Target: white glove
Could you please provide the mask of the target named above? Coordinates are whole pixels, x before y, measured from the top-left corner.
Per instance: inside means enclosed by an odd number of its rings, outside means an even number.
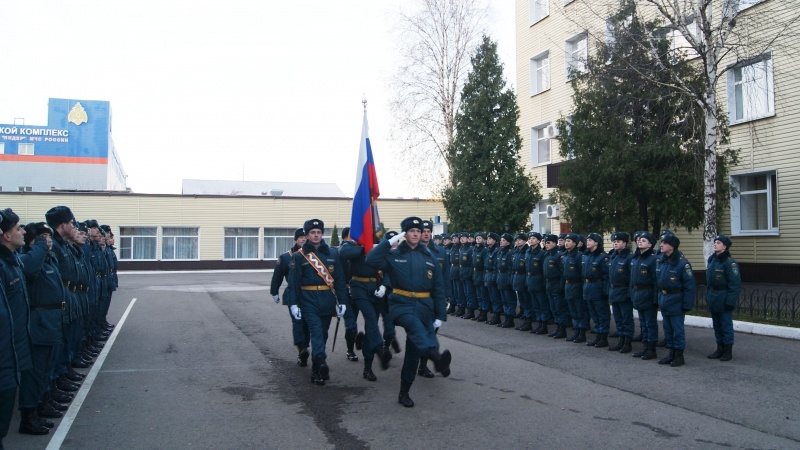
[[[276,304],[278,304],[280,303],[280,299],[279,295],[275,294],[277,295],[273,295],[273,299]]]
[[[300,320],[302,316],[301,315],[301,311],[299,307],[295,305],[291,305],[290,307],[290,311],[292,316],[295,320]]]
[[[336,309],[336,313],[338,318],[342,318],[346,310],[346,305],[337,305]]]
[[[389,239],[389,243],[393,246],[397,244],[405,235],[406,233],[404,232],[402,232]]]
[[[435,330],[441,327],[442,323],[442,321],[438,319],[436,319],[433,324],[434,330]]]
[[[386,289],[386,287],[382,285],[374,292],[375,297],[381,298],[385,295]]]

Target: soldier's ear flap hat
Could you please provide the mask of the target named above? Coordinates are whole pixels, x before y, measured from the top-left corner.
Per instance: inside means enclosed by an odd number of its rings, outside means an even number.
[[[515,240],[520,240],[527,241],[528,237],[527,236],[525,233],[517,233],[515,236]]]
[[[305,233],[304,228],[299,228],[294,231],[294,240],[296,240],[300,237],[306,236],[305,235]]]
[[[611,241],[615,241],[617,240],[622,241],[627,243],[629,241],[629,237],[628,233],[624,232],[616,232],[611,235]]]
[[[61,224],[70,222],[74,220],[74,216],[70,208],[66,206],[56,206],[49,209],[45,214],[45,218],[48,225],[53,229],[57,228]]]
[[[541,234],[537,232],[529,232],[528,234],[528,238],[533,237],[534,237],[538,240],[541,241],[543,238],[542,234]]]
[[[487,238],[491,238],[495,240],[495,241],[499,241],[500,239],[500,237],[498,233],[493,232],[489,232],[488,234],[487,232]]]
[[[661,242],[671,245],[676,251],[680,244],[680,241],[678,237],[670,232],[671,233],[664,234],[661,239]]]
[[[2,222],[0,222],[0,228],[4,234],[12,228],[19,223],[19,218],[17,214],[13,212],[13,211],[10,207],[0,211],[0,215],[2,218]]]
[[[640,238],[642,238],[646,239],[650,242],[651,246],[655,244],[657,240],[653,234],[645,231],[641,231]]]
[[[544,238],[545,242],[552,242],[557,243],[558,239],[558,236],[554,234],[546,234]]]
[[[599,244],[603,244],[603,239],[601,235],[597,233],[593,232],[587,235],[587,239],[590,239],[594,241]]]
[[[308,234],[311,230],[315,229],[319,229],[320,231],[324,233],[324,222],[319,219],[310,219],[305,222],[303,228],[305,234]]]
[[[724,246],[725,244],[726,250],[731,248],[732,243],[731,239],[728,236],[721,234],[714,239],[718,241],[720,241]]]
[[[568,234],[570,233],[562,233],[557,236],[558,239],[566,239]]]
[[[48,234],[53,235],[53,231],[49,228],[45,222],[40,222],[36,223],[29,223],[24,227],[25,231],[24,239],[26,246],[38,236],[42,234]]]
[[[385,235],[385,239],[388,240],[389,240],[394,237],[399,233],[391,229],[391,231],[388,231]]]
[[[407,232],[412,229],[417,229],[421,231],[423,230],[422,220],[418,217],[413,216],[405,219],[401,222],[401,228],[402,232]]]
[[[501,237],[501,239],[503,239],[510,243],[514,240],[512,235],[509,233],[504,233]]]
[[[563,239],[567,239],[572,240],[576,244],[582,241],[579,235],[575,233],[566,233]]]
[[[433,224],[431,221],[427,220],[423,220],[422,223],[422,230],[426,230],[425,229],[433,231]]]
[[[481,237],[482,239],[486,239],[486,233],[482,232],[479,232],[475,233],[475,238]]]

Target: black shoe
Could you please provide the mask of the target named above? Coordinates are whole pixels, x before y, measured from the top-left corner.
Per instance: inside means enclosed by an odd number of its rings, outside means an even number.
[[[41,418],[60,418],[64,415],[59,411],[52,407],[49,403],[45,402],[41,402],[37,408],[37,416]],[[52,428],[51,426],[47,428]]]
[[[367,380],[368,381],[375,381],[377,380],[377,376],[375,375],[370,366],[369,368],[365,367],[363,371],[363,378]]]
[[[396,338],[393,338],[391,342],[391,346],[392,350],[396,353],[400,353],[402,351],[400,346],[399,343]]]
[[[548,324],[546,321],[542,321],[541,324],[538,329],[534,330],[533,333],[537,335],[549,335]]]
[[[625,341],[622,347],[619,351],[619,352],[624,354],[626,353],[630,353],[632,350],[632,338],[628,337],[624,337]]]
[[[327,380],[330,378],[329,375],[329,367],[328,367],[324,358],[320,358],[318,366],[319,375],[323,380]]]
[[[76,361],[72,361],[70,365],[74,368],[88,368],[89,366],[89,364],[83,360],[78,360]]]
[[[677,367],[685,365],[684,354],[684,350],[680,349],[682,350],[675,350],[675,354],[673,359],[670,364],[671,367]]]
[[[308,350],[308,347],[300,347],[299,350],[297,361],[297,365],[301,367],[307,367],[310,354]]]
[[[81,380],[85,379],[86,375],[82,373],[76,371],[69,367],[66,374],[71,376],[73,377],[77,377]]]
[[[673,361],[676,353],[674,349],[669,349],[669,354],[663,358],[661,358],[658,362],[658,364],[663,365],[671,364]]]
[[[428,369],[427,364],[427,359],[423,360],[421,359],[418,370],[417,374],[425,378],[434,378],[435,376],[433,372]]]
[[[618,342],[614,345],[612,346],[608,346],[608,351],[620,351],[624,345],[626,338],[624,337],[619,337],[619,338]],[[611,337],[610,334],[609,337]]]
[[[531,318],[525,318],[522,325],[517,329],[520,331],[526,331],[530,332],[532,329],[532,322]]]
[[[505,320],[504,321],[504,322],[499,325],[502,328],[514,328],[515,326],[514,321],[514,317],[512,316],[507,315]]]
[[[488,326],[489,325],[499,325],[502,323],[501,318],[501,313],[494,313],[492,319],[487,321]]]
[[[648,343],[650,342],[646,343],[647,348],[645,352],[641,357],[642,360],[648,360],[655,359],[657,358],[657,354],[656,347],[655,343]]]
[[[715,351],[707,356],[708,359],[720,359],[723,354],[723,345],[721,344],[717,344],[717,347]]]
[[[51,399],[59,403],[66,404],[70,403],[74,397],[72,395],[57,389],[51,389],[50,395]]]
[[[450,302],[446,311],[446,314],[450,315],[454,315],[455,313],[456,308],[454,303]]]
[[[365,338],[364,332],[360,331],[356,334],[355,341],[355,348],[358,350],[362,350],[363,346],[364,336]]]
[[[569,337],[566,338],[565,341],[570,342],[575,342],[575,341],[580,335],[580,330],[576,329],[573,329],[573,334]]]
[[[475,310],[471,308],[467,308],[465,311],[465,314],[460,318],[464,319],[471,319],[475,318],[474,311]]]
[[[578,331],[578,335],[574,341],[576,343],[581,343],[586,342],[586,330],[582,329]]]
[[[67,405],[56,402],[54,399],[50,398],[47,402],[51,407],[57,411],[63,412],[68,410],[69,406]]]
[[[475,320],[478,322],[483,323],[487,322],[487,311],[480,311],[479,314]]]
[[[733,344],[724,344],[723,347],[723,352],[719,360],[724,362],[725,361],[730,361],[732,358],[732,348]]]
[[[359,359],[355,352],[350,350],[348,350],[346,356],[349,361],[357,362]]]
[[[408,390],[409,387],[404,389],[402,386],[400,391],[398,399],[398,403],[402,404],[405,408],[410,408],[414,406],[414,401],[410,398]]]
[[[640,333],[633,337],[632,341],[635,342],[642,342],[643,338],[642,333]]]
[[[35,408],[25,408],[20,410],[21,418],[19,429],[19,433],[23,434],[38,435],[45,435],[49,434],[49,428],[46,427],[38,422]]]
[[[315,363],[312,363],[312,367],[311,380],[312,383],[319,386],[323,386],[325,385],[325,381],[320,375]]]
[[[641,349],[637,351],[632,354],[633,357],[640,358],[646,354],[649,347],[649,343],[643,343]]]
[[[68,371],[62,376],[68,380],[77,384],[81,384],[80,383],[84,378],[85,377],[81,376],[76,372],[72,371],[72,372]]]
[[[36,421],[41,425],[49,429],[53,429],[55,425],[53,421],[49,420],[46,419],[38,415]]]
[[[392,355],[388,348],[382,348],[380,351],[380,356],[379,354],[381,369],[386,371],[389,367],[389,363],[392,358]]]
[[[553,336],[554,339],[565,339],[566,337],[566,325],[562,324],[558,325],[554,335]]]
[[[455,315],[456,317],[460,317],[464,315],[465,313],[465,309],[461,307],[457,307],[455,311]]]
[[[449,367],[452,359],[450,351],[446,350],[440,354],[435,350],[431,350],[431,354],[433,357],[428,358],[433,360],[436,372],[441,373],[443,377],[448,377],[450,374],[450,369]]]
[[[608,333],[598,333],[599,338],[598,343],[594,346],[597,348],[603,348],[608,347],[609,344],[607,339]]]
[[[586,342],[586,346],[594,347],[595,346],[600,342],[600,334],[595,334],[595,336],[593,340]]]
[[[56,381],[56,386],[61,390],[67,392],[74,392],[79,391],[80,387],[70,382],[63,378],[58,378]]]

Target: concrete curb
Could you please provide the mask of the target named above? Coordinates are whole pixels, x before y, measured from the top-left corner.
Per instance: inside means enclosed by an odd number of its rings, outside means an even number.
[[[800,340],[800,328],[795,328],[733,320],[734,331],[737,332],[796,340]],[[687,315],[685,319],[685,325],[690,326],[704,328],[713,328],[712,319],[707,317]],[[662,313],[658,312],[658,320],[663,321]]]

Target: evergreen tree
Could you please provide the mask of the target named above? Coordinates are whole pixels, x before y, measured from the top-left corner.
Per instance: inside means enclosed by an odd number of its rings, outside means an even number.
[[[340,243],[339,231],[337,226],[335,223],[334,226],[331,232],[331,236],[329,244],[332,247],[338,247]]]
[[[627,1],[613,18],[612,45],[600,44],[596,56],[588,58],[588,72],[573,80],[574,111],[568,120],[562,118],[558,122],[561,155],[565,158],[559,174],[559,187],[553,198],[564,207],[564,215],[577,231],[650,230],[656,234],[665,226],[696,228],[703,224],[703,173],[705,128],[703,111],[694,98],[669,86],[670,77],[677,73],[688,82],[701,83],[701,73],[696,66],[670,52],[668,39],[655,39],[659,52],[649,52],[638,43],[658,33],[658,22],[644,22],[637,16],[635,2]],[[727,169],[736,159],[735,151],[727,150],[719,153],[718,185],[727,190]]]
[[[517,125],[519,112],[514,91],[505,88],[503,67],[498,58],[496,42],[484,35],[481,45],[471,59],[472,68],[461,94],[462,101],[455,120],[457,134],[453,142],[448,148],[447,157],[452,173],[451,181],[443,193],[443,202],[450,220],[450,228],[454,230],[489,231],[503,232],[527,229],[534,204],[541,198],[540,187],[525,171],[520,161],[521,139]]]

